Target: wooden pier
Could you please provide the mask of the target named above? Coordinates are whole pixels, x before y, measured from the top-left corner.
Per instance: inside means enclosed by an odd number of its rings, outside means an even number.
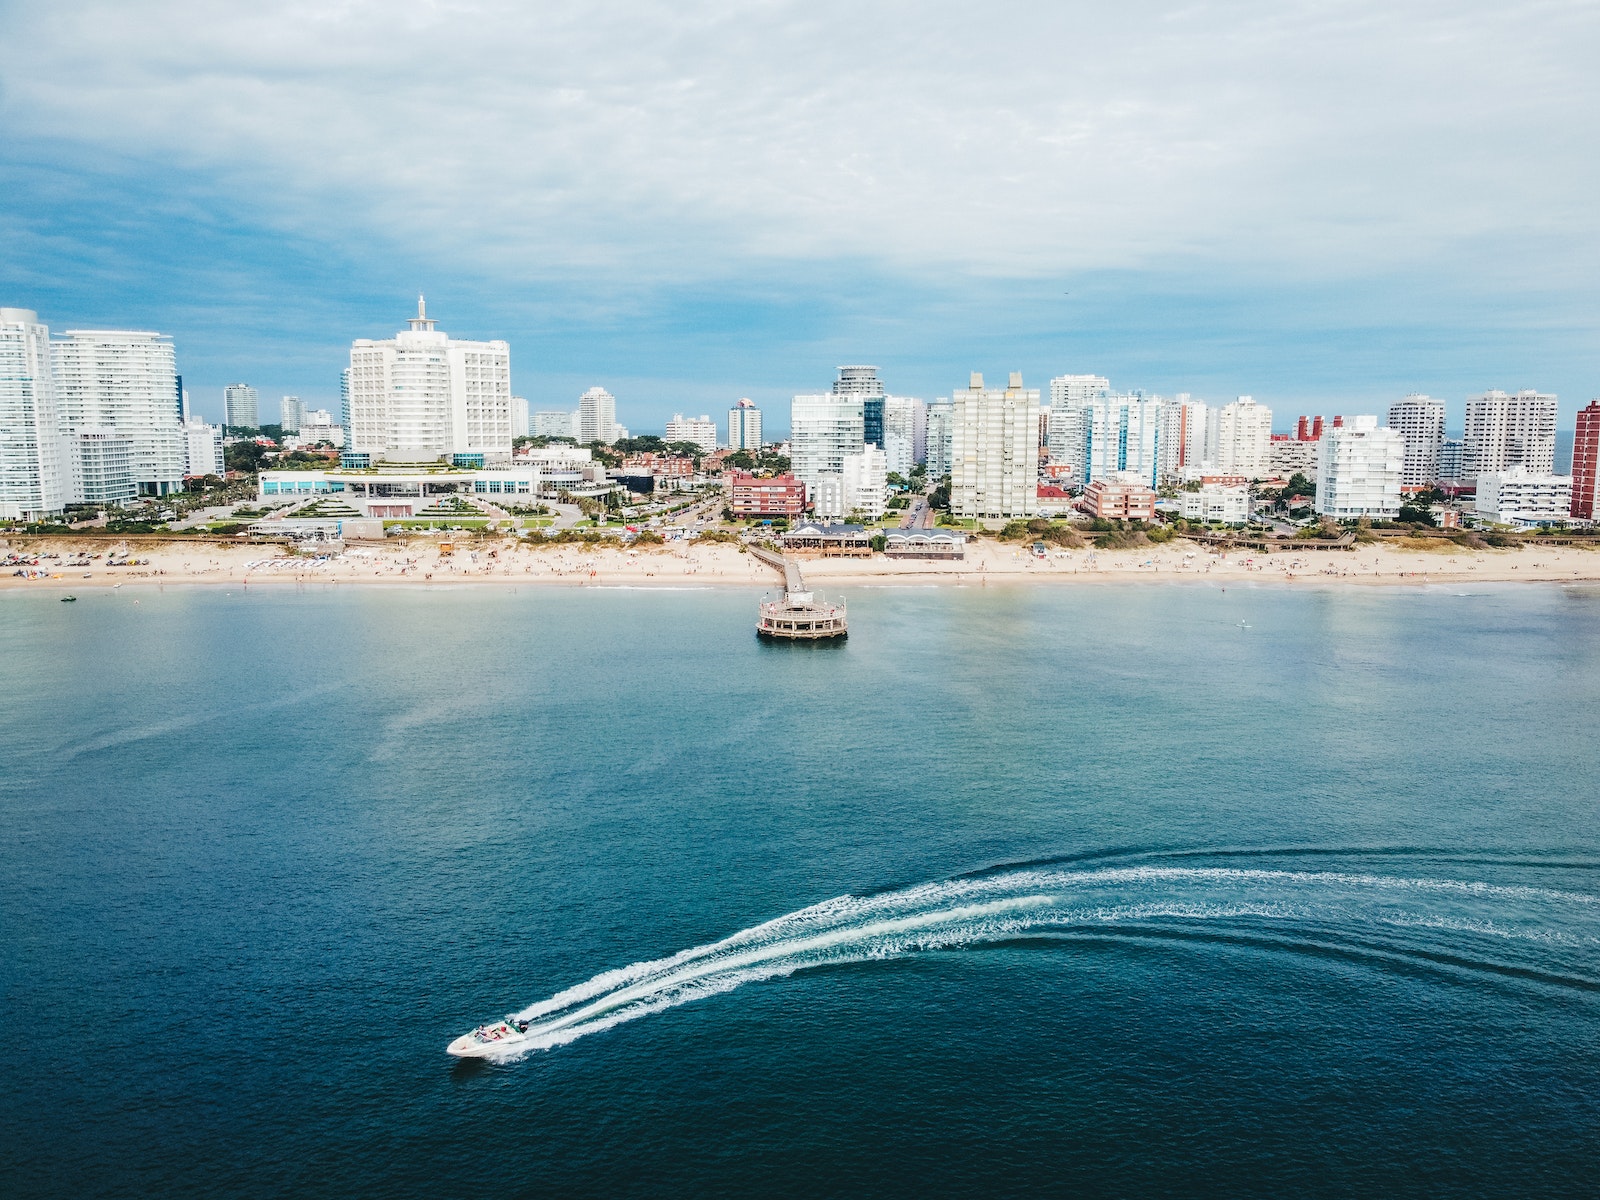
[[[846,607],[843,602],[833,604],[820,601],[806,588],[798,562],[759,546],[751,545],[748,551],[760,561],[784,574],[785,590],[782,601],[763,600],[760,605],[757,633],[761,638],[790,641],[821,641],[847,638],[847,620]]]

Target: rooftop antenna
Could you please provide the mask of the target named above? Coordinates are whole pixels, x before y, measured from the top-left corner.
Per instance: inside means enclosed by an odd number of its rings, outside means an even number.
[[[410,328],[414,331],[433,331],[436,323],[426,316],[424,295],[419,293],[417,309],[417,316],[409,320]]]

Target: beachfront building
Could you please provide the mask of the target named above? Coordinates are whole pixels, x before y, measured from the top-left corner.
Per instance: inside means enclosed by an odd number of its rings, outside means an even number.
[[[1572,463],[1572,489],[1570,516],[1593,520],[1600,505],[1600,400],[1594,400],[1577,414]]]
[[[1106,519],[1154,520],[1157,496],[1155,491],[1141,482],[1099,479],[1089,484],[1078,506],[1094,518]]]
[[[541,473],[538,465],[520,460],[515,464],[506,463],[478,468],[453,468],[441,463],[381,462],[367,468],[330,467],[324,470],[298,471],[262,471],[258,477],[259,499],[335,497],[363,517],[401,520],[422,517],[469,496],[493,503],[498,499],[530,498],[540,494]]]
[[[728,411],[728,448],[734,450],[759,451],[762,445],[762,412],[749,398],[742,398]]]
[[[36,521],[62,512],[71,495],[69,450],[61,435],[48,329],[33,310],[0,307],[0,519]]]
[[[1020,372],[1011,372],[1006,389],[986,388],[981,374],[973,372],[967,388],[952,392],[952,423],[951,512],[962,519],[1005,520],[1032,517],[1037,511],[1039,389],[1025,389]]]
[[[791,407],[790,459],[792,472],[807,486],[808,492],[814,499],[823,474],[841,475],[845,456],[861,449],[865,443],[863,407],[863,398],[859,395],[828,393],[794,396]],[[853,370],[870,370],[870,368],[841,368],[841,373]]]
[[[1503,471],[1480,474],[1477,479],[1475,512],[1479,518],[1497,524],[1533,526],[1567,522],[1571,517],[1573,482],[1572,476],[1530,472],[1518,466]]]
[[[1085,486],[1097,479],[1116,480],[1136,477],[1154,489],[1160,482],[1160,437],[1164,404],[1159,398],[1147,398],[1141,393],[1108,393],[1084,405],[1084,447],[1082,481]]]
[[[1049,465],[1059,469],[1052,472],[1052,477],[1070,486],[1080,483],[1083,477],[1086,436],[1085,408],[1080,405],[1052,405],[1047,419],[1044,445]]]
[[[887,457],[883,449],[866,444],[862,449],[845,456],[842,467],[843,507],[846,515],[872,521],[880,519],[885,511],[887,499]]]
[[[452,339],[427,318],[423,299],[419,297],[417,315],[408,320],[408,329],[387,340],[356,339],[350,350],[351,417],[347,436],[352,450],[370,455],[372,460],[423,461],[459,454],[476,454],[487,460],[507,460],[512,450],[509,345],[502,340],[483,342]]]
[[[909,476],[915,465],[927,461],[927,422],[928,406],[919,398],[889,395],[884,398],[884,434],[883,449],[888,461],[888,470],[903,477]]]
[[[1401,476],[1405,451],[1404,437],[1397,431],[1379,427],[1375,415],[1362,415],[1343,425],[1327,428],[1320,443],[1316,505],[1319,514],[1341,520],[1365,517],[1392,520],[1399,516]]]
[[[742,519],[772,519],[781,518],[796,520],[803,516],[806,505],[806,489],[804,483],[791,474],[762,477],[749,473],[735,470],[727,477],[730,497],[729,507],[734,517]]]
[[[81,430],[113,430],[130,440],[133,474],[139,495],[159,496],[182,490],[187,451],[182,426],[182,396],[171,338],[158,333],[114,330],[71,330],[50,344],[61,428],[70,440]]]
[[[808,486],[807,492],[810,497],[812,512],[819,519],[841,520],[846,512],[843,476],[841,472],[824,472],[817,477],[817,482],[814,488]]]
[[[185,448],[185,475],[192,477],[211,475],[220,477],[225,473],[223,447],[223,427],[192,419],[182,422]]]
[[[680,413],[675,415],[667,422],[664,440],[668,443],[691,443],[697,446],[706,454],[716,453],[717,447],[717,425],[707,414],[696,417],[685,417]]]
[[[1472,480],[1485,473],[1501,473],[1512,467],[1522,467],[1531,474],[1542,475],[1553,473],[1557,399],[1555,395],[1526,390],[1513,394],[1493,390],[1467,400],[1462,478]]]
[[[941,397],[928,406],[926,433],[926,466],[928,478],[937,481],[951,474],[951,455],[953,408],[950,399]]]
[[[1266,473],[1271,439],[1272,411],[1249,396],[1240,396],[1237,400],[1210,411],[1207,420],[1207,447],[1205,456],[1208,468],[1220,473],[1241,475],[1252,479],[1260,477]]]
[[[228,384],[224,389],[224,425],[228,428],[257,428],[259,424],[258,413],[258,394],[255,388],[243,383]]]
[[[1439,451],[1444,439],[1445,408],[1443,402],[1421,394],[1412,394],[1390,406],[1387,425],[1401,434],[1405,440],[1405,457],[1402,469],[1402,489],[1431,489],[1440,477]]]
[[[1245,485],[1226,485],[1211,484],[1202,486],[1198,491],[1180,493],[1178,498],[1180,515],[1187,520],[1243,525],[1249,521],[1251,503],[1249,488]]]
[[[86,427],[74,431],[68,436],[71,491],[75,502],[103,509],[128,504],[137,498],[138,486],[135,476],[133,438],[115,429]]]

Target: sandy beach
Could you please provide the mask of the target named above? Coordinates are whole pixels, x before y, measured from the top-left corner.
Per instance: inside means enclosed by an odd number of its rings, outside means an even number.
[[[8,554],[51,555],[32,567],[7,566],[0,574],[0,588],[73,589],[168,582],[237,585],[400,583],[534,583],[565,586],[776,586],[778,573],[732,544],[674,544],[630,550],[567,545],[536,547],[509,541],[475,543],[445,556],[429,542],[351,548],[324,558],[286,554],[278,547],[184,543],[134,544],[127,549],[138,562],[114,567],[105,561],[112,543],[13,539],[0,547],[0,558]],[[1130,551],[1058,550],[1041,559],[1022,547],[985,539],[969,545],[966,559],[953,563],[913,560],[800,557],[807,582],[818,587],[894,583],[985,585],[989,583],[1198,580],[1409,585],[1447,582],[1600,581],[1600,552],[1570,547],[1532,547],[1520,550],[1417,550],[1370,544],[1351,552],[1215,553],[1208,547],[1182,541]]]

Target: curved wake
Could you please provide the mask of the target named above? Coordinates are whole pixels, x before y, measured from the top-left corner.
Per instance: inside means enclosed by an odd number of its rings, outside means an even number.
[[[1381,954],[1403,955],[1589,990],[1600,989],[1600,896],[1539,887],[1342,872],[1140,865],[1086,869],[1027,867],[920,885],[867,896],[842,895],[744,930],[716,942],[605,972],[514,1014],[529,1023],[528,1034],[505,1057],[557,1046],[657,1011],[811,967],[904,957],[922,952],[1073,933],[1177,929],[1220,925],[1230,930],[1274,928],[1305,947],[1353,937]]]

